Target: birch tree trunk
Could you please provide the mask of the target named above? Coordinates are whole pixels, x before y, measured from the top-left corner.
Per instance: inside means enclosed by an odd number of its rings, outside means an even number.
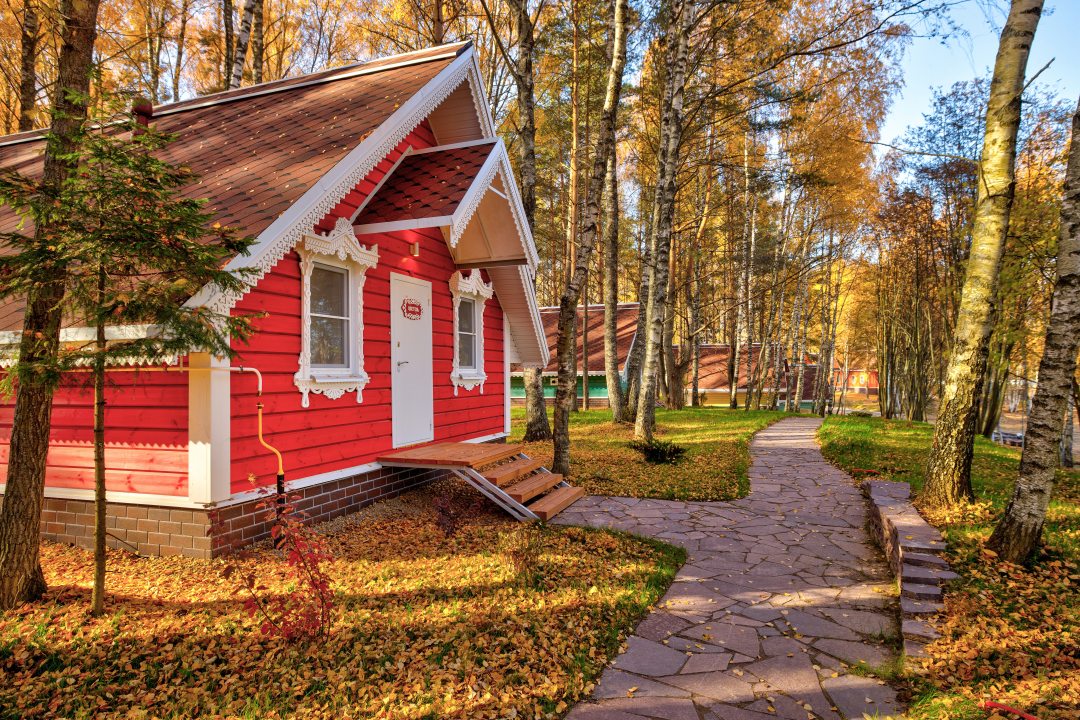
[[[19,119],[17,128],[20,132],[33,129],[37,92],[37,79],[36,64],[40,34],[40,20],[35,0],[25,0],[20,31],[21,42],[20,49]]]
[[[1074,404],[1071,392],[1067,397],[1063,423],[1064,424],[1060,446],[1061,464],[1063,468],[1070,468],[1074,467],[1074,422],[1073,424]]]
[[[521,144],[519,178],[523,209],[530,228],[535,228],[536,188],[536,165],[535,142],[536,137],[534,56],[535,50],[535,24],[526,0],[507,0],[514,16],[518,41],[518,54],[515,61],[506,55],[507,64],[511,67],[517,90],[517,104],[519,128],[518,136]],[[525,367],[523,372],[526,412],[524,440],[530,442],[550,439],[552,435],[547,413],[541,369]],[[485,4],[485,9],[494,33],[499,33],[500,29],[494,26],[494,17]]]
[[[661,147],[657,177],[657,190],[654,204],[648,303],[646,307],[646,334],[644,341],[641,383],[635,420],[635,438],[652,441],[655,425],[655,405],[662,336],[667,303],[668,257],[671,243],[679,150],[682,128],[689,39],[695,4],[689,0],[679,0],[672,6],[668,32],[668,71],[667,84],[670,100],[660,129]]]
[[[245,0],[241,16],[240,26],[236,36],[233,61],[228,85],[229,89],[239,88],[242,82],[243,70],[249,42],[253,20],[256,0]]]
[[[576,396],[576,374],[572,368],[576,347],[574,332],[577,305],[598,235],[599,205],[603,191],[608,168],[608,160],[615,150],[614,146],[616,115],[622,86],[626,58],[627,0],[615,0],[610,38],[611,58],[592,169],[588,181],[587,201],[583,212],[581,232],[573,272],[560,300],[557,346],[558,376],[554,417],[553,443],[554,447],[553,472],[568,475],[570,468],[569,425],[570,410]]]
[[[1072,119],[1072,134],[1062,204],[1056,279],[1051,302],[1051,314],[1046,331],[1044,349],[1038,373],[1038,380],[1028,421],[1019,474],[1011,500],[987,544],[1004,559],[1018,563],[1031,558],[1039,542],[1058,466],[1060,444],[1068,399],[1075,381],[1077,353],[1080,348],[1080,103]]]
[[[1042,0],[1013,0],[1008,18],[1001,35],[986,114],[983,150],[978,172],[978,192],[971,246],[942,400],[920,502],[929,507],[947,508],[973,498],[970,476],[978,401],[986,365],[989,339],[992,331],[999,273],[1014,192],[1016,141],[1021,115],[1021,100],[1028,56],[1043,6]]]
[[[603,237],[605,270],[603,296],[605,309],[604,326],[604,346],[605,374],[609,404],[613,421],[619,423],[626,422],[626,404],[620,377],[617,336],[619,249],[619,198],[616,154],[612,152],[608,160],[607,173],[607,201],[606,205],[607,217],[604,227]]]
[[[3,504],[0,508],[0,611],[27,601],[36,600],[47,590],[39,559],[41,510],[43,501],[46,458],[48,453],[54,385],[52,369],[57,361],[67,267],[51,248],[47,224],[40,223],[35,230],[35,241],[41,246],[42,280],[28,293],[17,366],[18,382],[12,425],[8,471]],[[56,193],[73,170],[74,137],[86,118],[99,0],[63,0],[60,7],[63,26],[57,68],[57,90],[52,119],[52,136],[46,148],[41,186],[48,192]]]

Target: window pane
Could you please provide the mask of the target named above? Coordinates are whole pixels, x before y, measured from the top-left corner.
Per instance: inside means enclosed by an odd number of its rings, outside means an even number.
[[[342,367],[347,365],[346,356],[347,320],[332,318],[312,317],[311,322],[311,364],[317,366],[337,366]]]
[[[315,265],[312,270],[310,279],[311,291],[311,312],[321,314],[343,317],[347,315],[346,308],[346,293],[347,279],[344,272],[336,270],[323,266]]]
[[[475,368],[475,335],[468,333],[458,333],[458,351],[459,367],[464,368]]]
[[[474,332],[474,300],[462,299],[459,301],[458,314],[458,331],[470,333]]]

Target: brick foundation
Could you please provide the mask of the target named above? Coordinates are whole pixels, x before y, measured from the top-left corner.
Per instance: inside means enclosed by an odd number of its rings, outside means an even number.
[[[108,504],[107,522],[109,547],[129,549],[143,555],[179,555],[198,558],[208,558],[221,555],[238,546],[250,544],[269,536],[270,525],[264,518],[266,513],[257,509],[258,499],[216,509],[219,532],[212,531],[213,509],[186,509],[113,503]],[[306,514],[312,522],[323,522],[357,510],[378,500],[395,496],[404,491],[440,477],[446,471],[390,467],[297,490],[290,494],[299,497],[294,506]],[[41,523],[42,536],[50,540],[92,549],[94,529],[94,504],[92,500],[45,498]]]

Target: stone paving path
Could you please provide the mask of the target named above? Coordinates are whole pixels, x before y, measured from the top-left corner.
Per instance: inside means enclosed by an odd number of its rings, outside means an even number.
[[[779,717],[794,720],[900,716],[901,708],[892,689],[874,678],[855,675],[848,668],[860,662],[875,666],[888,662],[894,653],[882,641],[897,634],[894,590],[886,564],[865,531],[866,503],[850,478],[824,460],[814,439],[820,420],[813,418],[784,419],[758,434],[751,444],[750,496],[731,502],[683,502],[594,496],[582,499],[554,520],[559,523],[609,527],[658,538],[687,548],[689,558],[662,601],[627,640],[626,649],[604,672],[590,700],[573,709],[566,720],[765,720]]]

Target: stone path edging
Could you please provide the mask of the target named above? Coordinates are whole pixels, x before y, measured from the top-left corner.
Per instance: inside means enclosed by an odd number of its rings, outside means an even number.
[[[761,720],[784,717],[789,720],[898,717],[902,710],[894,691],[882,681],[852,670],[861,663],[874,667],[890,663],[896,654],[884,638],[898,637],[895,589],[887,566],[866,531],[866,503],[850,477],[824,460],[816,443],[817,418],[787,418],[758,433],[751,444],[750,496],[730,502],[688,502],[593,496],[582,499],[559,516],[554,523],[608,527],[657,538],[687,548],[689,558],[664,597],[627,640],[625,649],[604,672],[589,701],[576,705],[566,720]]]
[[[927,620],[945,609],[942,603],[943,585],[957,576],[942,557],[947,545],[941,533],[926,522],[910,502],[910,488],[909,483],[869,480],[860,485],[871,504],[870,524],[876,540],[883,549],[901,592],[901,630],[904,641],[904,655],[908,657],[924,657],[926,653],[923,646],[939,636]]]

